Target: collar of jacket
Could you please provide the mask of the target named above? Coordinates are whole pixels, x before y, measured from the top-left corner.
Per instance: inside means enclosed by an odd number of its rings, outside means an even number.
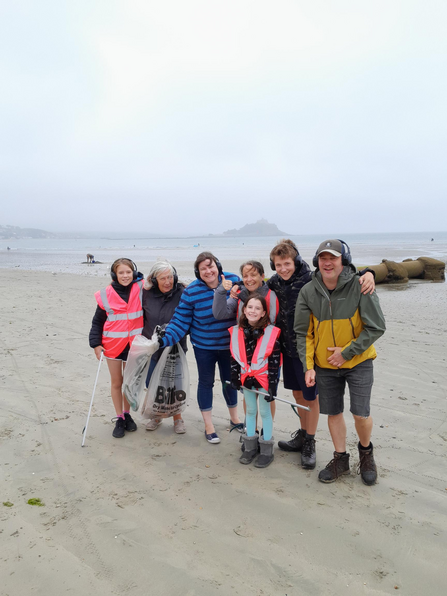
[[[352,279],[355,274],[355,269],[352,265],[350,266],[344,266],[343,269],[338,278],[336,288],[332,291],[338,290],[346,285]],[[314,278],[318,281],[317,288],[326,292],[326,293],[330,293],[328,289],[325,285],[321,276],[321,272],[317,269],[312,274]]]
[[[250,293],[244,285],[242,285],[241,290],[238,296],[238,298],[244,302],[250,295]],[[262,285],[256,290],[252,293],[261,293],[261,295],[264,295],[264,291],[265,287],[267,287],[265,282],[263,281],[262,280]]]

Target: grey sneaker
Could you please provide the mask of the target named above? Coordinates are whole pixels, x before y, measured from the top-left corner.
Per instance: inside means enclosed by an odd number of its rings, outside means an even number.
[[[291,440],[287,441],[282,441],[282,440],[278,442],[278,447],[284,451],[295,452],[301,452],[302,448],[306,435],[306,433],[301,429],[298,430],[291,434]]]
[[[337,480],[341,475],[350,475],[349,460],[350,454],[339,455],[337,452],[334,452],[334,457],[327,465],[323,470],[321,470],[318,477],[321,482],[326,483],[331,483]]]
[[[371,449],[365,450],[360,449],[360,442],[358,448],[360,460],[358,466],[358,472],[361,476],[362,480],[364,484],[369,486],[374,485],[377,479],[377,470],[376,465],[374,459],[372,442],[371,445]]]
[[[146,424],[146,430],[151,431],[155,431],[162,422],[162,419],[158,419],[154,418],[155,419],[149,419],[149,420]]]
[[[179,419],[174,421],[174,429],[175,433],[179,434],[183,434],[186,433],[186,428],[183,419]]]
[[[314,469],[316,465],[316,458],[315,439],[309,438],[306,437],[302,447],[301,454],[301,464],[302,468],[307,469]]]

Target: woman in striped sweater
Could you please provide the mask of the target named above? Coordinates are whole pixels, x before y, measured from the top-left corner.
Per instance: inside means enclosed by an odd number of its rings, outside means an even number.
[[[216,433],[212,419],[213,391],[216,362],[218,364],[223,393],[229,411],[231,427],[243,432],[243,426],[239,419],[237,409],[237,392],[226,383],[231,381],[231,359],[229,346],[230,340],[228,329],[236,324],[235,316],[227,319],[217,320],[213,317],[212,309],[215,290],[221,282],[222,275],[234,283],[240,280],[238,276],[223,271],[219,261],[211,252],[202,252],[197,257],[194,267],[196,278],[184,291],[179,304],[166,330],[160,346],[165,347],[176,343],[189,332],[198,368],[198,382],[197,399],[205,425],[205,435],[208,443],[219,443],[220,439]]]

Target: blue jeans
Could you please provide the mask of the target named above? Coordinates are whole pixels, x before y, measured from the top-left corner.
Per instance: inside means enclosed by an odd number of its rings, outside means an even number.
[[[230,350],[207,350],[193,346],[198,369],[198,383],[197,398],[199,407],[201,411],[211,411],[213,404],[213,390],[215,375],[215,369],[216,363],[218,364],[223,394],[228,407],[231,408],[237,407],[237,392],[224,382],[231,380],[231,359]]]
[[[150,364],[147,375],[146,380],[146,387],[148,387],[152,375],[155,368],[158,363],[158,361],[155,361],[151,359]]]

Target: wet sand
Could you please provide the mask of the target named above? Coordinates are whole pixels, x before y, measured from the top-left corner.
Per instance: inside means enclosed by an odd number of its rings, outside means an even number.
[[[318,471],[331,459],[332,447],[324,415],[317,434],[317,470],[302,471],[297,454],[275,451],[275,461],[265,470],[239,465],[239,435],[228,432],[228,417],[220,389],[216,382],[214,417],[221,445],[208,445],[203,435],[203,425],[194,395],[198,376],[193,356],[189,350],[192,394],[184,417],[188,433],[176,436],[168,419],[154,433],[140,429],[121,440],[112,439],[112,409],[107,368],[102,368],[85,448],[81,448],[81,438],[98,364],[86,341],[95,305],[93,294],[106,278],[2,269],[1,379],[0,428],[2,502],[12,502],[12,507],[1,505],[1,594],[166,595],[208,596],[215,595],[321,595],[444,594],[447,583],[447,407],[446,356],[447,284],[412,283],[405,291],[378,289],[388,329],[377,345],[372,413],[375,422],[373,437],[380,477],[375,487],[365,487],[355,472],[358,459],[353,422],[347,417],[352,474],[329,486],[317,482]],[[278,403],[274,428],[275,440],[286,439],[297,427],[296,418],[289,406]],[[40,498],[44,507],[27,505],[29,498]],[[290,392],[280,388],[279,396],[290,400]]]

